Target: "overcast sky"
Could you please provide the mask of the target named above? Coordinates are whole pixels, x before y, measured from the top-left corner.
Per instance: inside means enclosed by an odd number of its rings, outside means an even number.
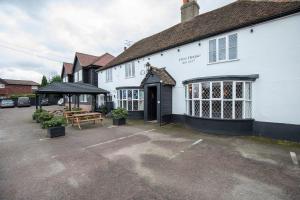
[[[133,43],[145,37],[152,35],[180,22],[180,7],[183,0],[0,0],[0,78],[6,78],[30,80],[40,82],[42,75],[50,76],[56,74],[60,74],[63,61],[72,63],[74,59],[75,51],[95,55],[99,55],[108,52],[116,56],[122,51],[126,40],[132,41]],[[198,0],[200,7],[200,14],[233,2],[235,0]]]

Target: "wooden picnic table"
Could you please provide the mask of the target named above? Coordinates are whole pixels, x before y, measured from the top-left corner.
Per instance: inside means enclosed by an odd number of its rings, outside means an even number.
[[[89,122],[94,122],[94,124],[99,123],[101,123],[102,125],[103,119],[101,113],[97,113],[93,112],[93,113],[74,114],[73,117],[72,124],[73,126],[75,122],[76,124],[80,130],[81,128],[80,124],[82,123]]]
[[[83,114],[88,113],[88,111],[83,110],[79,111],[65,111],[64,114],[65,119],[66,118],[68,124],[70,120],[72,123],[73,118],[73,115],[78,114]]]

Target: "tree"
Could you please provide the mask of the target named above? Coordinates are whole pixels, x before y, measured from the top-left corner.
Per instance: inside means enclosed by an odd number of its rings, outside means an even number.
[[[56,76],[53,76],[51,80],[49,82],[50,84],[56,82],[62,82],[62,80],[60,76],[58,75],[54,75]]]
[[[41,83],[41,87],[47,86],[48,84],[48,82],[46,76],[43,76],[42,79]]]

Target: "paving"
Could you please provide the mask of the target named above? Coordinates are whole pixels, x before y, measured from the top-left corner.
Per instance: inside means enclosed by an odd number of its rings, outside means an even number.
[[[153,124],[145,124],[140,121],[129,121],[128,125],[120,127],[112,126],[110,120],[105,120],[104,126],[98,125],[84,125],[82,131],[75,127],[67,127],[65,137],[53,139],[47,139],[46,130],[42,130],[38,124],[32,121],[31,115],[35,108],[24,108],[0,109],[0,200],[24,199],[39,200],[57,200],[62,199],[83,200],[87,199],[108,200],[150,200],[154,199],[163,200],[223,200],[238,200],[242,199],[259,200],[300,199],[300,167],[293,162],[290,152],[294,152],[299,158],[300,151],[298,147],[273,144],[259,142],[242,137],[230,137],[209,135],[197,132],[172,124],[163,127]]]

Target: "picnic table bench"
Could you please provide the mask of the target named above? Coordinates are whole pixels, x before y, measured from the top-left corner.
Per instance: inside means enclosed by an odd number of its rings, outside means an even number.
[[[64,116],[66,119],[68,124],[70,122],[71,120],[71,123],[74,117],[72,117],[76,114],[84,114],[89,112],[87,111],[82,110],[80,111],[66,111],[64,112]]]
[[[94,122],[94,124],[99,123],[103,124],[103,119],[101,113],[85,113],[81,114],[74,114],[73,116],[72,125],[76,124],[80,130],[81,128],[80,124],[82,123],[89,122]]]

